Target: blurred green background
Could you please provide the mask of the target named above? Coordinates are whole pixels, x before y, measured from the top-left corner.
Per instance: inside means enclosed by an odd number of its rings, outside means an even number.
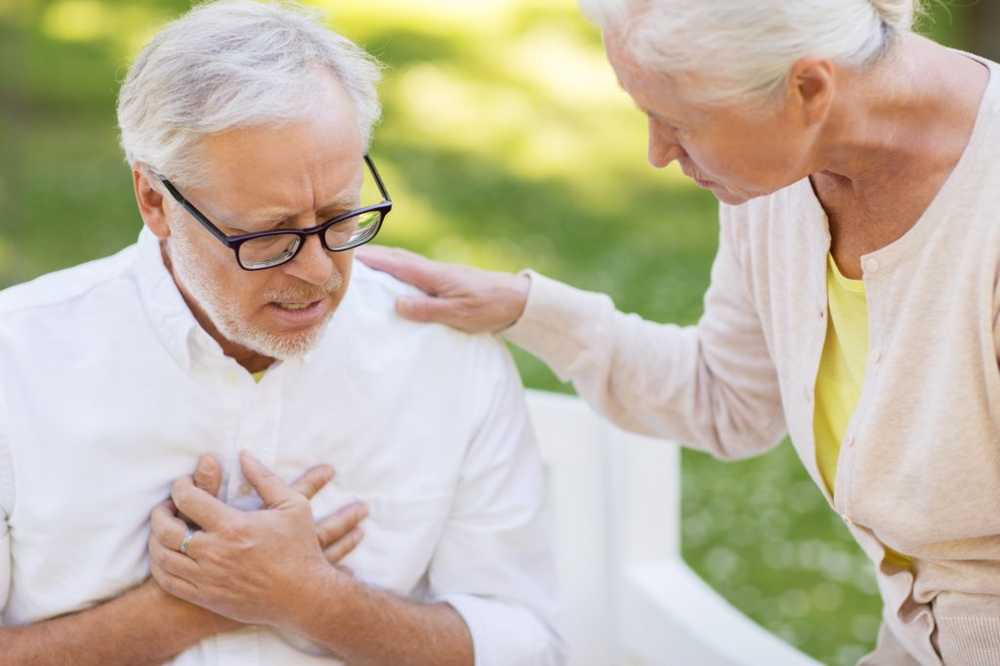
[[[381,239],[440,258],[511,270],[528,266],[584,288],[609,292],[621,308],[656,320],[692,323],[698,318],[717,240],[716,204],[712,196],[688,183],[675,167],[658,172],[645,164],[645,121],[618,89],[604,60],[597,31],[584,22],[572,0],[330,0],[315,3],[330,11],[332,26],[365,46],[388,66],[382,92],[386,113],[372,149],[397,204]],[[157,27],[190,5],[172,0],[128,3],[106,0],[0,1],[0,288],[112,252],[133,241],[140,227],[127,170],[118,151],[114,112],[116,90],[130,59]],[[789,444],[748,463],[722,464],[694,452],[683,455],[684,553],[689,563],[729,600],[760,623],[826,663],[852,664],[873,646],[880,609],[871,567],[801,468]],[[936,39],[998,58],[996,1],[938,7],[923,25]],[[538,362],[518,352],[518,360],[528,386],[566,391]]]

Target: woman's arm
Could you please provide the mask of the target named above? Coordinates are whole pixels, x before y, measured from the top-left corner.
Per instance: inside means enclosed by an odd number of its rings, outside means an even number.
[[[635,432],[678,440],[722,458],[739,458],[762,452],[778,442],[785,432],[777,375],[767,347],[764,333],[748,290],[741,262],[738,232],[729,208],[723,205],[720,246],[713,267],[703,316],[697,325],[686,327],[651,322],[618,311],[608,296],[582,291],[532,273],[519,276],[440,264],[403,251],[372,248],[358,254],[363,262],[421,288],[428,296],[405,299],[396,305],[402,316],[422,321],[435,321],[478,332],[503,330],[505,337],[546,362],[561,379],[571,381],[583,399],[619,425]]]

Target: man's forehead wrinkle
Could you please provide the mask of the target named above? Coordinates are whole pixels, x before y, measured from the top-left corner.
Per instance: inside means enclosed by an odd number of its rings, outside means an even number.
[[[250,216],[243,218],[260,222],[282,219],[289,219],[297,217],[304,213],[348,208],[355,205],[357,197],[349,193],[343,193],[325,202],[318,202],[314,192],[311,207],[307,210],[297,210],[293,207],[275,207],[259,209],[250,212]]]

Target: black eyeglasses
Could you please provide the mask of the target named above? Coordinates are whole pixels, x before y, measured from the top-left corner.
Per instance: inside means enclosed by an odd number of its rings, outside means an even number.
[[[332,253],[349,250],[368,242],[374,238],[392,207],[392,201],[371,158],[365,154],[364,160],[374,179],[383,200],[379,203],[341,214],[319,225],[305,229],[283,229],[228,236],[185,198],[168,179],[160,180],[174,199],[218,240],[234,251],[239,266],[244,270],[251,271],[270,269],[293,260],[311,235],[319,235],[324,248]]]

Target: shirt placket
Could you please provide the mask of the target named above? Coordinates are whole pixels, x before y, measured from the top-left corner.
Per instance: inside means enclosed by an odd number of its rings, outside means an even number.
[[[246,450],[267,466],[274,469],[277,451],[277,434],[281,413],[281,398],[282,374],[279,367],[264,374],[260,382],[256,383],[245,373],[230,383],[229,390],[239,391],[238,424],[232,442],[229,458],[228,482],[224,491],[224,500],[230,505],[243,510],[254,510],[260,507],[260,499],[254,488],[244,476],[239,463],[239,452]],[[261,630],[254,628],[217,636],[219,660],[220,665],[245,666],[262,666],[261,643]]]

